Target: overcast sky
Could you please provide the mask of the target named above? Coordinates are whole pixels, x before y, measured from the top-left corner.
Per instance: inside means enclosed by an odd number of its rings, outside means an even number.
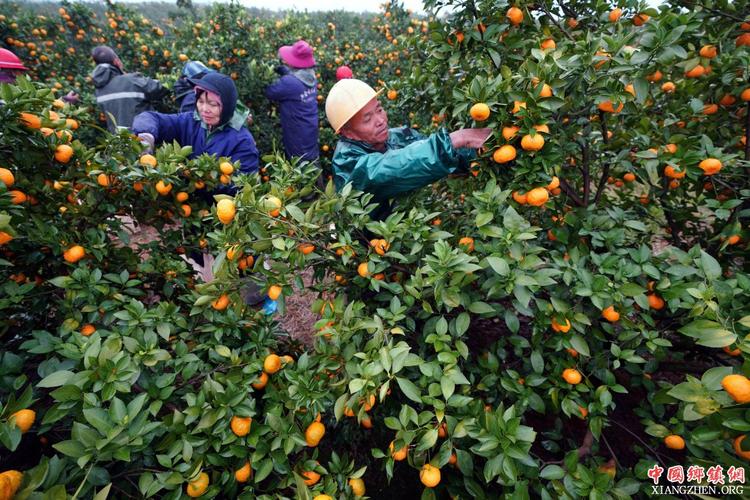
[[[241,4],[251,7],[255,7],[273,9],[290,9],[302,11],[307,10],[311,11],[316,10],[325,11],[342,9],[352,11],[368,11],[375,12],[380,10],[380,5],[385,0],[274,0],[270,1],[266,0],[240,0]],[[403,3],[405,8],[411,9],[416,12],[422,12],[422,0],[404,0]]]

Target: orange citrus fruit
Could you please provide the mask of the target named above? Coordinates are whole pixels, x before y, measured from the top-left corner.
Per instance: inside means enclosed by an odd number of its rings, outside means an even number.
[[[511,161],[515,159],[517,155],[515,147],[511,145],[504,145],[499,148],[493,153],[493,160],[497,163],[506,163]]]
[[[521,141],[521,146],[523,150],[530,151],[538,151],[542,149],[544,145],[545,141],[541,134],[537,134],[533,135],[528,134],[524,135]]]
[[[268,297],[272,300],[276,300],[281,296],[282,292],[282,287],[278,285],[273,285],[269,287],[268,293]]]
[[[13,173],[9,169],[0,167],[0,182],[3,182],[7,188],[11,187],[14,184],[15,180]]]
[[[220,200],[217,204],[217,215],[220,221],[224,224],[229,224],[234,218],[236,213],[236,209],[234,201],[225,198]]]
[[[681,450],[685,448],[685,440],[681,436],[677,435],[669,435],[664,438],[664,443],[668,448],[676,450]]]
[[[212,302],[212,306],[215,310],[219,311],[223,311],[229,306],[230,302],[229,296],[227,294],[223,294]]]
[[[164,196],[165,196],[170,192],[172,188],[172,184],[170,183],[166,183],[162,180],[160,180],[156,183],[155,187],[158,193]]]
[[[556,332],[566,333],[571,329],[571,325],[570,321],[566,318],[564,324],[561,324],[557,322],[555,318],[553,318],[551,324],[551,328]]]
[[[576,385],[582,381],[582,377],[581,373],[577,370],[572,368],[568,368],[563,371],[562,376],[565,381],[570,384]]]
[[[231,163],[227,162],[224,162],[220,163],[219,168],[222,174],[229,176],[230,175],[234,172],[234,167]]]
[[[526,200],[528,205],[535,206],[542,206],[548,201],[549,197],[549,192],[544,187],[538,187],[533,189],[526,193]]]
[[[268,374],[264,373],[266,372],[262,372],[259,376],[257,381],[252,383],[251,385],[254,389],[258,390],[262,390],[267,385],[269,378]]]
[[[85,255],[85,249],[80,245],[74,245],[69,248],[63,253],[63,257],[65,261],[71,263],[75,263],[82,259]]]
[[[424,486],[429,488],[433,488],[439,484],[441,480],[441,473],[439,468],[435,467],[428,463],[423,465],[421,469],[419,474],[420,480]]]
[[[186,487],[186,493],[189,497],[194,498],[200,497],[207,491],[209,484],[210,479],[207,473],[201,472],[196,480],[190,481]]]
[[[239,437],[243,437],[247,435],[250,431],[252,421],[252,417],[245,417],[233,416],[230,422],[230,427],[233,433]]]
[[[617,322],[620,318],[620,314],[615,310],[613,305],[610,305],[602,311],[602,315],[607,321],[612,322]]]
[[[263,370],[270,375],[271,375],[279,371],[281,367],[281,359],[278,355],[274,354],[269,354],[264,360],[263,366]]]
[[[304,478],[303,481],[307,486],[313,486],[318,482],[320,478],[320,474],[314,471],[302,471],[300,475]]]
[[[389,446],[390,456],[396,461],[401,461],[407,458],[408,451],[408,446],[405,446],[398,450],[394,450],[394,441],[392,441]]]
[[[470,115],[472,119],[478,122],[485,121],[490,115],[490,109],[487,104],[483,103],[476,103],[471,107],[470,111]]]
[[[524,16],[523,11],[517,7],[513,6],[506,12],[506,17],[512,25],[517,26],[521,24],[523,20]]]
[[[239,483],[243,483],[248,481],[252,475],[252,470],[250,462],[248,461],[240,468],[235,471],[235,480]]]
[[[364,483],[361,478],[351,478],[348,482],[349,486],[351,487],[352,491],[355,496],[364,496],[366,491]]]
[[[664,308],[666,302],[662,298],[655,294],[648,294],[647,296],[650,307],[655,310],[660,310]]]
[[[305,440],[308,446],[313,447],[317,446],[325,434],[325,426],[321,423],[316,421],[311,423],[307,428],[305,432]]]
[[[737,374],[726,375],[722,380],[721,385],[734,401],[740,404],[744,404],[750,402],[750,380],[745,376]]]
[[[706,176],[713,175],[719,172],[722,168],[722,164],[720,160],[713,158],[708,158],[703,160],[699,164],[699,168],[701,168]]]
[[[750,460],[750,451],[743,451],[741,447],[741,442],[745,439],[746,435],[745,434],[738,436],[734,439],[733,446],[735,453],[742,458],[746,460]]]
[[[72,147],[66,144],[61,145],[57,145],[54,155],[55,160],[61,163],[66,164],[68,163],[73,155],[73,151]]]
[[[463,247],[467,253],[471,253],[474,249],[475,248],[474,243],[474,239],[470,237],[466,236],[467,237],[463,237],[458,241],[459,246]]]
[[[36,414],[34,410],[26,409],[22,409],[12,414],[11,416],[16,426],[20,429],[21,433],[27,432],[32,426],[35,420]]]

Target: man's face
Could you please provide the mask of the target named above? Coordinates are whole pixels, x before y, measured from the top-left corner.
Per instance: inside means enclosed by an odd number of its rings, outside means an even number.
[[[386,113],[376,98],[374,98],[353,117],[349,120],[342,130],[342,134],[351,139],[361,141],[370,144],[383,144],[387,141],[388,135],[388,118]]]

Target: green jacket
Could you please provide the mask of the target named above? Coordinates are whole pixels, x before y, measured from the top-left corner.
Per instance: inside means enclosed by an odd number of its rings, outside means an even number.
[[[337,144],[332,161],[336,189],[340,190],[350,181],[355,189],[373,194],[376,202],[382,203],[396,196],[432,183],[454,172],[459,168],[467,169],[470,158],[476,153],[470,149],[455,149],[450,140],[447,130],[443,129],[427,137],[410,128],[390,128],[385,152],[379,152],[366,143],[352,140],[342,137]]]

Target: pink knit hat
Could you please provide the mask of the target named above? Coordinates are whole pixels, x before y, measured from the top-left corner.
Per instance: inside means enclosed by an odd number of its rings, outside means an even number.
[[[313,49],[308,43],[303,40],[300,40],[290,46],[281,46],[278,53],[280,59],[290,66],[296,68],[310,68],[316,65],[313,55]]]
[[[343,79],[352,78],[353,78],[353,73],[351,69],[347,66],[344,65],[337,68],[336,73],[336,80],[338,81]]]

